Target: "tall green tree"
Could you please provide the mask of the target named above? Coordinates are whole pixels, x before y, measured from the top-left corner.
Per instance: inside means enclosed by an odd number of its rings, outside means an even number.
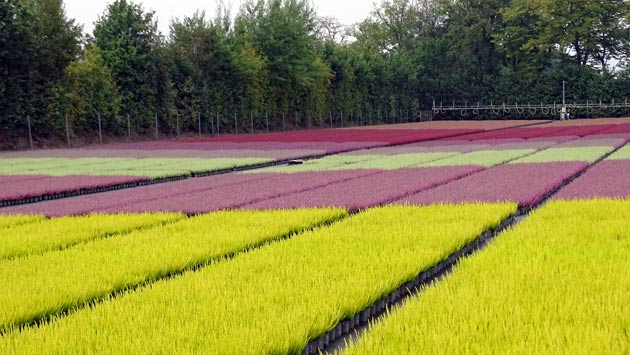
[[[158,66],[160,58],[158,48],[161,43],[160,36],[157,30],[157,25],[152,12],[145,12],[142,6],[125,0],[116,0],[108,6],[104,13],[95,23],[94,34],[95,44],[100,48],[105,65],[111,69],[121,97],[121,104],[140,129],[146,128],[152,124],[152,116],[156,113],[166,115],[164,102],[169,101],[160,95],[167,95],[167,86],[163,81]]]
[[[50,111],[50,107],[55,106],[53,90],[63,79],[65,67],[78,56],[80,49],[79,45],[81,33],[81,28],[75,24],[74,20],[67,18],[62,0],[26,0],[20,1],[8,0],[0,3],[0,36],[3,44],[0,53],[2,83],[0,87],[3,111],[1,120],[15,127],[22,127],[26,114],[31,116],[35,133],[42,136],[50,133],[61,125],[59,112]]]
[[[585,0],[513,0],[511,6],[505,8],[503,12],[508,24],[504,32],[499,38],[500,42],[509,49],[512,54],[520,52],[548,52],[558,49],[565,55],[573,60],[578,66],[592,66],[604,71],[608,71],[611,61],[620,59],[627,47],[628,39],[628,21],[627,17],[630,12],[630,2],[623,0],[591,1]]]
[[[0,134],[8,140],[20,134],[15,131],[23,127],[25,116],[30,113],[31,107],[28,97],[30,90],[30,78],[37,55],[34,51],[35,45],[35,33],[33,16],[24,5],[23,1],[15,0],[0,1]]]
[[[267,103],[272,110],[278,112],[311,111],[310,102],[321,101],[322,97],[313,97],[313,95],[325,95],[330,81],[331,74],[330,69],[323,65],[315,33],[315,13],[309,2],[305,0],[251,0],[244,3],[236,21],[236,33],[238,37],[252,44],[253,48],[264,58],[268,69]]]

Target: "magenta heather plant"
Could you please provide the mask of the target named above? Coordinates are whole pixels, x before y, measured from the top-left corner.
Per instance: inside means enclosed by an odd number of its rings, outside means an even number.
[[[127,205],[161,200],[181,195],[195,193],[204,193],[209,190],[226,188],[233,185],[257,182],[264,178],[257,174],[224,174],[219,175],[145,186],[129,189],[112,191],[94,195],[79,196],[66,199],[42,202],[33,205],[19,206],[8,208],[14,213],[43,214],[49,216],[76,215],[107,210],[112,211],[123,208]]]
[[[112,208],[99,209],[98,212],[134,212],[179,211],[194,214],[226,209],[235,209],[253,203],[276,197],[305,191],[345,181],[353,181],[364,176],[377,174],[381,171],[373,170],[355,170],[351,171],[309,172],[290,174],[279,174],[275,173],[261,174],[246,174],[251,177],[257,177],[259,179],[223,187],[219,189],[214,189],[176,195],[171,197],[129,204]]]
[[[51,177],[47,175],[0,175],[0,186],[2,186],[3,190],[7,190],[11,187],[7,184],[9,184],[17,182],[21,182],[26,183],[26,182],[33,183],[33,181],[38,180],[47,179]],[[0,196],[2,194],[10,191],[0,191]]]
[[[517,202],[522,206],[529,206],[537,202],[546,194],[562,184],[564,180],[588,166],[588,163],[576,162],[567,163],[547,163],[509,164],[495,167],[436,188],[428,190],[400,200],[398,204],[427,205],[438,203],[488,202],[509,201]]]
[[[15,181],[4,184],[0,194],[0,200],[10,200],[27,198],[50,194],[60,194],[78,190],[98,188],[149,180],[149,177],[127,176],[73,176],[51,177],[40,178],[32,180],[27,180]]]
[[[598,163],[581,176],[561,190],[554,198],[567,200],[601,198],[630,198],[630,160],[607,160]]]
[[[251,204],[245,207],[249,209],[274,209],[308,207],[325,207],[334,206],[345,207],[351,210],[361,209],[371,207],[392,201],[407,195],[483,170],[483,167],[473,166],[464,166],[460,167],[417,168],[393,170],[367,176],[349,181],[332,184],[300,193],[296,193]]]

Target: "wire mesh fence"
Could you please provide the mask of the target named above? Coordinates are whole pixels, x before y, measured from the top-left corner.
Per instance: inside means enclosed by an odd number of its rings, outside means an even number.
[[[110,117],[97,111],[90,117],[81,117],[81,123],[93,121],[89,126],[95,129],[73,127],[78,118],[64,115],[63,120],[64,142],[68,147],[88,143],[103,144],[113,140],[130,142],[148,140],[155,140],[197,136],[212,136],[238,134],[249,134],[311,129],[344,128],[373,125],[432,121],[435,112],[430,109],[391,109],[370,108],[359,111],[302,112],[298,111],[288,112],[228,112],[218,111],[183,115],[178,112],[165,116],[153,113],[151,119],[144,117],[135,118],[127,114],[122,116]],[[36,124],[30,115],[25,118],[25,131],[12,136],[26,138],[29,149],[34,149],[41,135],[36,134]],[[54,135],[54,132],[44,132],[46,136]]]

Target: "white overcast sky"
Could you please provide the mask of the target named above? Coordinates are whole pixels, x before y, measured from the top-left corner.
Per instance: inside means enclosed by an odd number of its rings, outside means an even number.
[[[155,11],[158,19],[159,30],[166,35],[172,18],[178,18],[191,15],[198,9],[203,10],[212,18],[215,12],[215,0],[131,0],[137,3],[141,3],[146,11]],[[361,21],[368,16],[373,7],[374,0],[311,0],[317,10],[318,15],[336,17],[342,23],[348,25]],[[104,11],[106,6],[114,0],[64,0],[67,15],[75,20],[84,27],[84,32],[91,33],[93,29],[93,24]],[[239,0],[226,1],[225,4],[232,3],[232,13],[238,11],[240,4]]]

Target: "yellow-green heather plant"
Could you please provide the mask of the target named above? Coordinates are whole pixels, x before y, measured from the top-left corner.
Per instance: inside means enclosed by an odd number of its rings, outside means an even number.
[[[274,239],[280,238],[316,225],[337,219],[347,214],[344,209],[325,209],[267,211],[262,212],[244,211],[229,211],[197,216],[158,228],[137,231],[124,235],[118,235],[58,251],[9,260],[0,261],[0,329],[17,326],[67,310],[76,308],[119,291],[217,260]]]
[[[144,214],[97,214],[86,216],[76,216],[37,220],[31,223],[12,226],[4,229],[0,241],[0,260],[65,248],[81,243],[132,231],[138,229],[155,227],[186,218],[184,214],[174,213],[149,213]]]
[[[583,161],[592,163],[613,150],[614,150],[614,147],[606,147],[597,146],[593,147],[581,147],[559,148],[552,148],[541,151],[529,156],[514,161],[511,163],[534,163],[557,162]]]
[[[163,177],[219,170],[271,162],[274,159],[264,158],[213,158],[209,159],[197,158],[145,158],[139,159],[121,158],[18,158],[16,159],[3,159],[2,162],[7,166],[0,168],[0,175],[46,175],[57,176],[80,175],[118,175]],[[24,162],[31,160],[30,165]]]
[[[609,160],[626,160],[630,159],[630,145],[627,144],[627,145],[623,147],[609,157]]]
[[[451,166],[478,165],[486,167],[490,167],[502,164],[508,161],[534,153],[536,151],[532,149],[521,149],[519,150],[482,150],[458,155],[448,158],[431,162],[421,165],[422,166],[432,167]]]
[[[421,207],[398,206],[368,210],[325,228],[319,228],[283,242],[272,244],[260,249],[179,277],[161,282],[55,320],[48,324],[6,334],[0,340],[0,352],[47,353],[162,354],[193,353],[222,354],[299,353],[309,341],[332,329],[338,321],[357,313],[423,271],[443,260],[487,229],[497,225],[516,210],[516,204],[498,204],[440,205]],[[138,258],[138,263],[148,263],[147,258]]]
[[[539,210],[512,230],[503,234],[485,250],[463,261],[455,270],[453,274],[391,312],[387,318],[377,323],[353,345],[344,354],[516,354],[621,354],[630,350],[630,273],[630,200],[589,200],[585,201],[554,201]]]
[[[38,215],[0,215],[0,230],[5,228],[17,226],[32,222],[39,221],[43,220],[45,217]],[[4,231],[0,231],[0,246],[2,245],[2,239],[6,233]]]

